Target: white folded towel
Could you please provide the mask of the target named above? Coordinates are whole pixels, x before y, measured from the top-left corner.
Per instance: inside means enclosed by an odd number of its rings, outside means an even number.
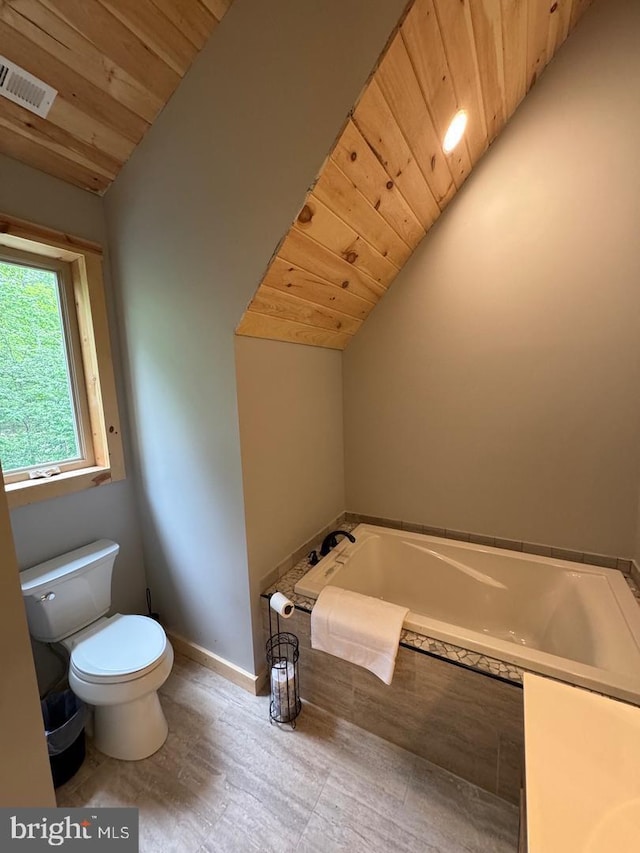
[[[334,586],[328,585],[321,591],[311,613],[311,648],[323,651],[366,668],[387,684],[391,685],[403,622],[410,609]]]

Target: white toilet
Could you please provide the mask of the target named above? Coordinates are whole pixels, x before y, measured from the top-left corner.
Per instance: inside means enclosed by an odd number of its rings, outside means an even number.
[[[111,602],[111,576],[119,545],[108,540],[101,540],[37,565],[21,573],[20,577],[30,631],[33,638],[45,643],[62,642],[70,653],[69,685],[75,694],[94,709],[94,743],[101,752],[118,759],[137,760],[145,758],[157,751],[167,739],[168,726],[156,693],[169,676],[173,662],[173,650],[160,624],[145,616],[119,614],[106,618]]]

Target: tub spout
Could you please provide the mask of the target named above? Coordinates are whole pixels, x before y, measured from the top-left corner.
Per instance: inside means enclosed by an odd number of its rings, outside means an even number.
[[[327,555],[331,550],[337,546],[337,536],[342,535],[348,538],[354,544],[356,540],[352,534],[344,530],[336,530],[328,534],[323,541],[320,550],[320,556],[323,557]]]

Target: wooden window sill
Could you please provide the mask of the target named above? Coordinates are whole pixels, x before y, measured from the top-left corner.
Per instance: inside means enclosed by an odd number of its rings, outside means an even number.
[[[114,476],[110,467],[94,466],[65,472],[47,479],[24,480],[4,485],[9,507],[11,509],[62,496],[109,483],[122,478]]]

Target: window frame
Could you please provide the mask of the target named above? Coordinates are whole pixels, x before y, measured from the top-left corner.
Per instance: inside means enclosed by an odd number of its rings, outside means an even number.
[[[69,278],[66,309],[68,314],[76,317],[78,333],[77,344],[82,370],[75,378],[86,395],[85,448],[86,458],[75,465],[61,465],[61,473],[45,479],[16,479],[14,475],[4,475],[5,489],[10,509],[123,479],[126,475],[111,351],[102,269],[102,247],[98,244],[0,213],[0,255],[22,253],[46,268],[55,268],[59,264]]]

